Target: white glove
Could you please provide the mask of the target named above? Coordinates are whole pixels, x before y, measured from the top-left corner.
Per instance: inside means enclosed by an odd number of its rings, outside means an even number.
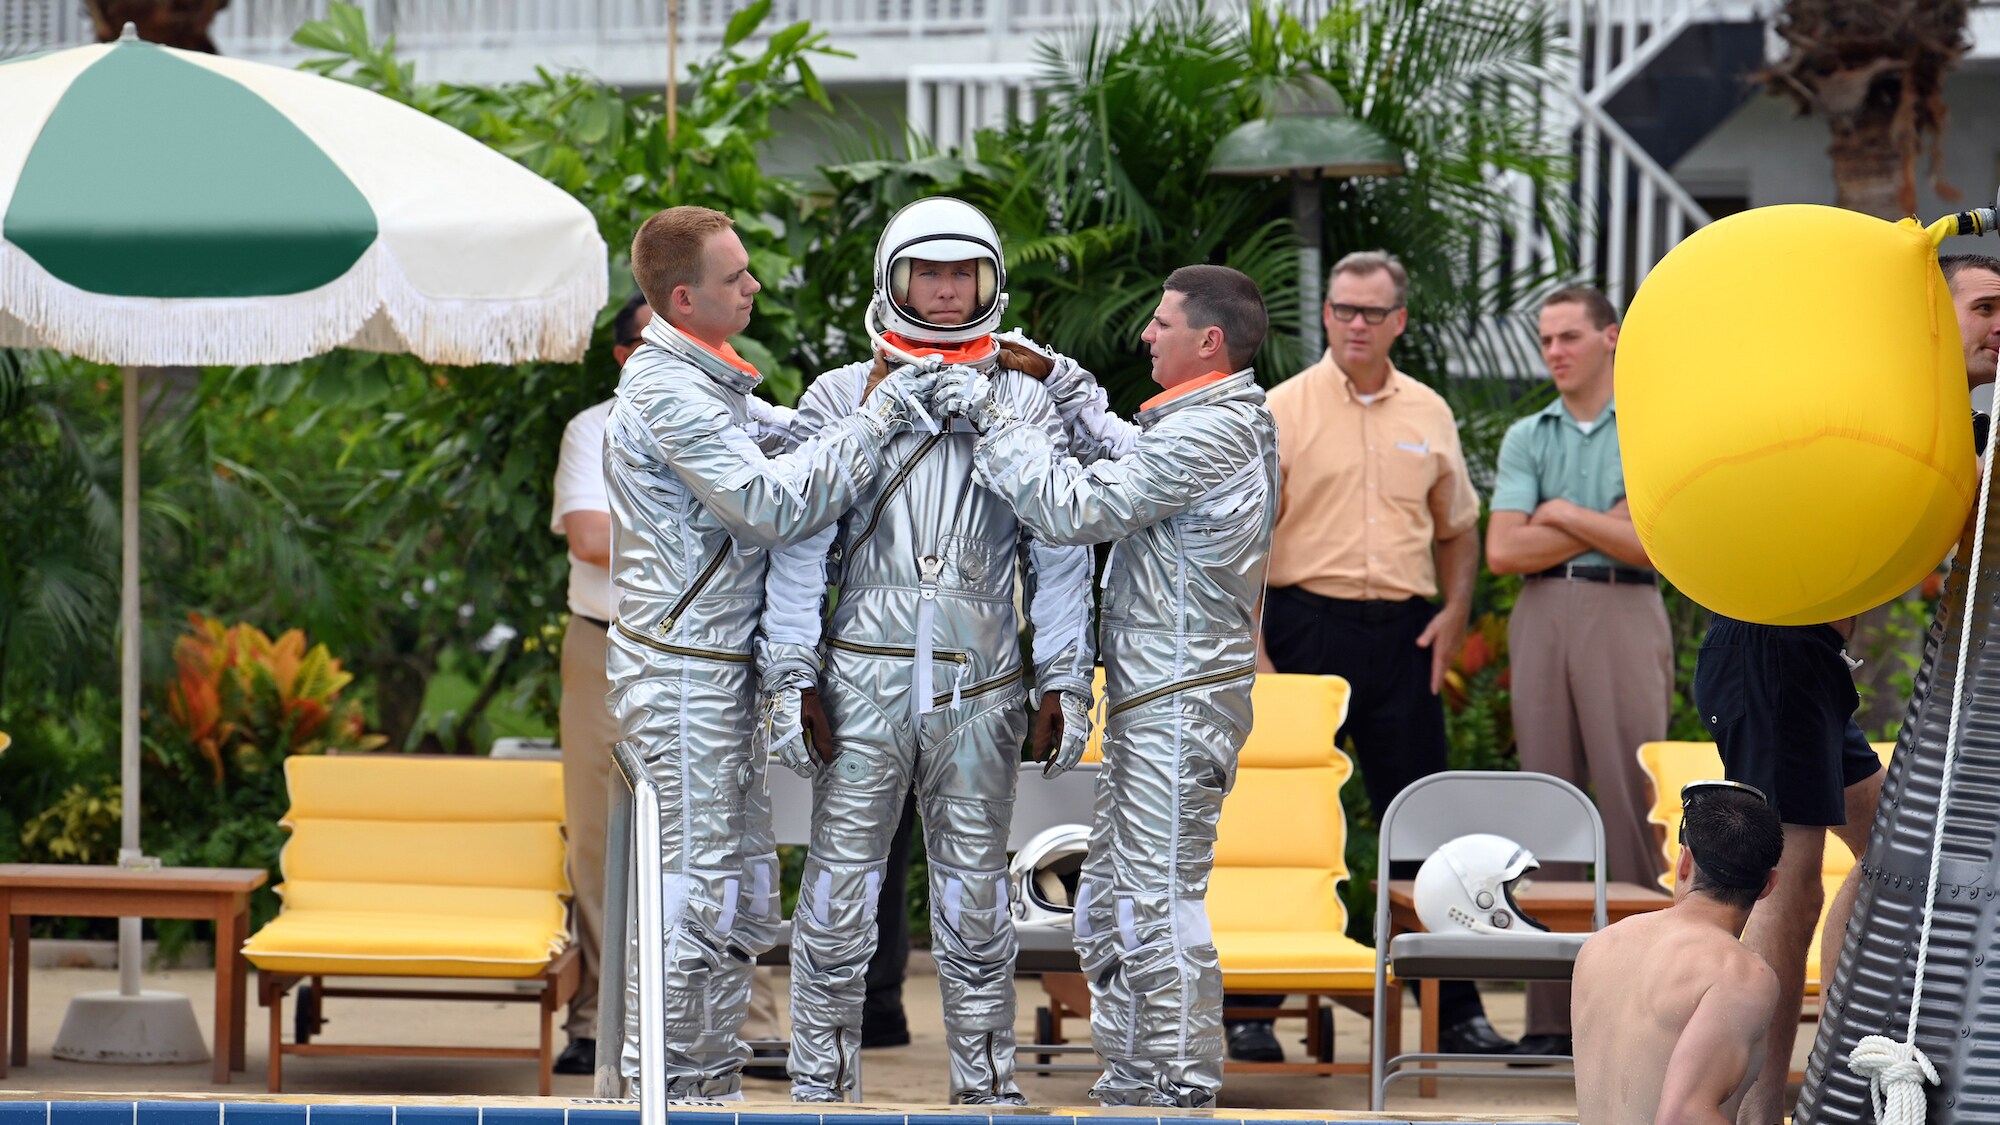
[[[1065,690],[1060,695],[1062,715],[1062,730],[1058,744],[1044,765],[1043,774],[1046,779],[1058,776],[1078,764],[1087,746],[1091,727],[1087,699]]]
[[[943,369],[932,393],[932,404],[939,414],[964,416],[980,433],[986,433],[1011,418],[1008,412],[994,399],[992,383],[986,376],[972,368],[960,364]]]
[[[894,433],[914,425],[921,425],[934,433],[939,428],[924,408],[924,403],[931,400],[938,377],[938,367],[933,363],[900,365],[877,384],[864,404],[864,408],[881,423],[886,433]]]
[[[762,753],[776,756],[783,765],[809,780],[817,773],[818,765],[806,738],[801,693],[805,687],[811,686],[809,681],[787,676],[777,685],[768,689],[765,695],[757,730]]]

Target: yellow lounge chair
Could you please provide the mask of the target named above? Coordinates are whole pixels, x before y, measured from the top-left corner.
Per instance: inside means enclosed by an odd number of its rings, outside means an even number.
[[[1716,745],[1708,742],[1655,742],[1642,745],[1638,751],[1639,761],[1650,782],[1654,798],[1648,820],[1659,828],[1666,870],[1658,882],[1669,891],[1673,890],[1674,870],[1679,858],[1680,788],[1689,781],[1723,777],[1723,768]],[[1822,935],[1827,911],[1856,859],[1843,840],[1829,832],[1822,863],[1824,901],[1807,956],[1805,994],[1817,998],[1821,990],[1820,972]],[[1894,748],[1893,741],[1871,744],[1886,768]]]
[[[259,1002],[271,1011],[269,1089],[280,1091],[284,1055],[379,1055],[537,1059],[542,1095],[551,1093],[554,1014],[574,995],[580,976],[578,952],[567,927],[563,787],[559,762],[373,755],[291,758],[285,764],[291,807],[281,824],[292,832],[281,858],[283,911],[244,944],[243,953],[259,970]],[[321,1005],[328,996],[539,1002],[540,1048],[329,1044],[309,1042],[322,1025]],[[378,987],[328,988],[324,978],[340,976],[539,980],[538,991],[442,991]],[[282,1009],[285,992],[310,979],[310,997],[301,993],[295,1044],[282,1041]]]
[[[1335,741],[1347,713],[1350,686],[1340,677],[1264,673],[1253,687],[1254,730],[1240,753],[1234,785],[1223,807],[1206,905],[1228,992],[1303,996],[1304,1007],[1243,1009],[1230,1014],[1244,1018],[1303,1016],[1307,1022],[1307,1061],[1278,1063],[1228,1062],[1229,1072],[1369,1073],[1369,1062],[1333,1062],[1332,1000],[1365,1014],[1372,1011],[1375,951],[1346,935],[1347,915],[1337,889],[1349,874],[1345,860],[1346,824],[1339,793],[1354,768]],[[1087,1016],[1088,998],[1080,974],[1044,974],[1054,1020],[1041,1029],[1047,1042],[1061,1042],[1061,1018]],[[1101,761],[1101,730],[1096,730],[1084,760]],[[1399,1031],[1399,1005],[1388,1014],[1391,1037]],[[1099,670],[1095,691],[1101,699],[1104,680]]]

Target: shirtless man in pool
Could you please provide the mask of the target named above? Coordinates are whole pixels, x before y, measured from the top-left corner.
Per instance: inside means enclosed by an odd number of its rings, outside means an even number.
[[[1767,963],[1739,941],[1754,902],[1770,892],[1784,840],[1777,815],[1757,789],[1720,781],[1692,783],[1681,791],[1684,811],[1673,907],[1624,919],[1588,939],[1575,965],[1573,1008],[1579,1125],[1726,1125],[1731,1122],[1763,1059],[1763,1041],[1777,1000],[1777,978]]]

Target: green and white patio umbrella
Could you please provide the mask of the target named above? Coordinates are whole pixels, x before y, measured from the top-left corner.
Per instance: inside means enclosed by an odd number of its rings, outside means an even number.
[[[137,366],[290,363],[341,346],[408,353],[437,364],[578,360],[607,297],[607,254],[592,215],[571,196],[450,126],[356,86],[317,75],[142,43],[129,26],[119,41],[0,62],[0,346],[48,348],[127,368],[124,403],[123,762],[124,832],[121,864],[138,862],[139,733],[138,382]],[[112,1012],[81,1018],[74,1004],[62,1035],[101,1033],[94,1056],[167,1062],[155,1042],[105,1050],[112,1025],[160,1026]],[[120,930],[121,988],[117,999],[139,1001],[138,920],[126,919]]]
[[[265,363],[297,360],[343,345],[413,354],[427,361],[456,364],[580,358],[607,290],[606,251],[591,214],[570,196],[490,148],[422,113],[349,84],[298,71],[154,46],[129,37],[120,42],[52,52],[0,66],[0,345],[48,347],[102,362],[126,365]]]

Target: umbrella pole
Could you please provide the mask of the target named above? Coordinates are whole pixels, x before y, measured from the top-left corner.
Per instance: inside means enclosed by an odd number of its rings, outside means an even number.
[[[140,723],[141,644],[139,506],[140,498],[140,452],[139,429],[141,368],[128,367],[123,370],[122,500],[121,683],[121,810],[122,832],[119,866],[130,867],[140,864]],[[118,924],[119,994],[134,998],[141,992],[141,918],[119,918]]]
[[[679,31],[679,0],[667,0],[667,78],[665,90],[666,121],[667,137],[670,148],[677,131],[677,50]]]
[[[210,1058],[189,998],[177,993],[141,990],[141,918],[119,918],[119,989],[115,992],[85,992],[72,997],[50,1054],[67,1061],[130,1065],[199,1062]],[[121,799],[122,831],[119,866],[128,870],[158,870],[158,861],[143,856],[139,845],[141,636],[139,506],[141,368],[123,368],[121,664]],[[227,1044],[218,1039],[218,1050],[227,1050]]]

